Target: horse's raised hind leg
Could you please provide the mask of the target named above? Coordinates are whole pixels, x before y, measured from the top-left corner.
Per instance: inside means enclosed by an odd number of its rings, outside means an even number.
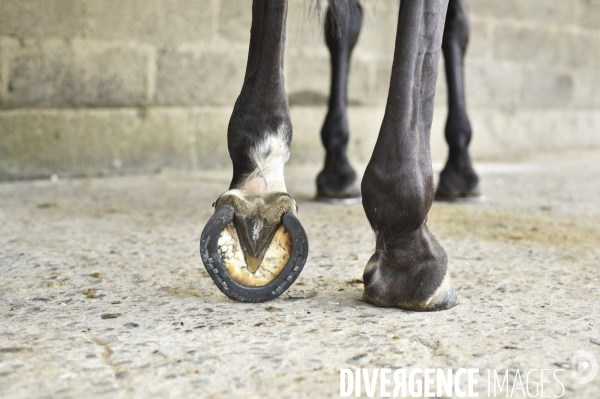
[[[246,74],[241,92],[235,104],[228,128],[228,147],[233,166],[233,175],[229,190],[220,196],[215,203],[215,213],[206,225],[201,238],[200,248],[202,259],[209,273],[221,291],[231,298],[242,301],[258,302],[274,298],[286,290],[294,281],[303,267],[309,246],[304,231],[295,216],[297,209],[295,201],[286,192],[284,177],[284,165],[288,159],[292,135],[292,129],[286,97],[283,65],[285,45],[287,1],[254,0],[252,8],[252,26]]]
[[[444,55],[448,92],[448,116],[445,129],[445,137],[449,147],[449,155],[445,166],[440,176],[440,180],[435,195],[435,200],[448,201],[470,199],[481,200],[483,197],[480,192],[478,183],[479,179],[472,166],[468,147],[471,140],[472,132],[466,108],[464,74],[464,59],[469,37],[469,13],[465,0],[450,0],[447,13],[442,43],[442,50]]]
[[[457,296],[451,284],[447,268],[447,257],[444,250],[425,226],[434,195],[434,188],[430,149],[430,135],[441,42],[448,0],[412,0],[401,1],[390,88],[384,118],[374,151],[362,181],[363,206],[370,223],[376,234],[376,251],[364,270],[365,300],[379,306],[394,306],[414,310],[439,310],[449,308],[457,304]]]
[[[317,199],[332,202],[341,202],[356,201],[360,199],[360,191],[357,181],[356,173],[348,161],[347,148],[349,137],[349,129],[347,115],[347,87],[351,53],[358,39],[362,23],[363,10],[357,0],[338,0],[331,1],[327,11],[325,22],[325,39],[331,55],[331,85],[328,112],[321,131],[321,138],[326,151],[325,165],[317,178]]]

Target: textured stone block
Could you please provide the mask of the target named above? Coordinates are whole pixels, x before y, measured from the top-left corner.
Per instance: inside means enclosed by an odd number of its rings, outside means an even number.
[[[430,149],[433,162],[442,162],[446,160],[448,155],[448,147],[445,138],[445,127],[447,119],[447,105],[435,105],[430,136]]]
[[[0,105],[6,105],[8,101],[9,73],[10,70],[9,66],[10,62],[9,56],[14,50],[19,48],[19,43],[16,39],[5,37],[0,37]]]
[[[286,62],[286,85],[290,106],[303,106],[326,105],[330,96],[331,74],[330,60],[328,55],[325,57],[289,56]],[[353,105],[370,104],[372,100],[369,87],[369,66],[357,57],[354,57],[351,62],[351,67],[348,84],[348,93],[349,103]]]
[[[350,141],[349,146],[349,155],[353,165],[358,166],[357,164],[366,165],[371,158],[380,129],[384,114],[385,106],[354,106],[349,108]]]
[[[231,109],[213,109],[205,111],[197,109],[159,108],[142,112],[132,109],[28,110],[0,111],[0,178],[42,177],[55,173],[62,175],[90,175],[129,172],[150,172],[164,167],[185,168],[212,168],[225,166],[229,162],[226,139],[226,128]]]
[[[446,106],[448,99],[445,66],[443,59],[440,59],[440,63],[438,71],[438,75],[436,84],[435,105],[441,105]]]
[[[144,104],[146,100],[146,73],[148,60],[146,54],[130,48],[106,48],[88,51],[83,49],[75,50],[71,47],[60,43],[53,43],[40,49],[36,46],[27,46],[11,56],[9,68],[9,84],[8,103],[15,106],[20,105],[100,105],[107,106]]]
[[[291,108],[291,117],[294,128],[294,133],[291,151],[290,164],[314,163],[320,166],[324,162],[325,152],[321,143],[320,132],[326,113],[326,106],[303,107],[299,106]],[[384,107],[356,106],[349,106],[348,113],[350,136],[348,150],[350,160],[353,165],[366,164],[370,159],[381,124],[384,111]]]
[[[492,54],[492,29],[490,25],[483,21],[472,19],[471,22],[471,28],[468,47],[467,48],[466,56],[468,60],[477,60],[490,59]]]
[[[225,136],[231,109],[242,86],[251,26],[251,3],[223,0],[0,0],[0,106],[26,110],[0,111],[0,169],[4,175],[30,177],[57,172],[79,174],[124,171],[147,171],[162,167],[203,168],[229,164]],[[474,130],[473,151],[474,157],[510,157],[530,151],[598,144],[600,93],[600,0],[471,0],[472,32],[466,62],[467,102]],[[325,114],[330,84],[329,54],[323,39],[322,22],[311,1],[290,0],[286,56],[286,84],[295,131],[292,163],[323,162],[319,134]],[[378,133],[388,93],[398,14],[398,0],[364,1],[365,15],[362,32],[353,56],[349,83],[351,158],[357,162],[367,162]],[[446,117],[447,91],[442,60],[438,79],[432,133],[433,158],[444,159],[447,149],[442,135]],[[28,108],[35,106],[61,108],[57,110]],[[108,109],[81,109],[87,106],[112,108]],[[150,106],[143,112],[131,107]]]
[[[350,72],[348,86],[348,93],[349,103],[356,106],[361,105],[378,105],[377,98],[372,96],[371,89],[371,73],[372,65],[357,56],[351,60]]]
[[[473,15],[497,18],[514,18],[518,13],[518,3],[521,1],[515,0],[478,0],[474,1],[469,1],[468,4]]]
[[[522,89],[521,101],[519,102],[519,106],[545,107],[569,107],[574,93],[574,83],[572,75],[568,73],[557,72],[550,70],[528,70],[523,72]]]
[[[377,1],[375,2],[365,2],[364,7],[364,18],[362,28],[355,51],[359,52],[371,57],[375,57],[379,59],[392,59],[394,51],[397,29],[399,2],[391,1]]]
[[[295,54],[300,52],[314,56],[323,56],[328,53],[325,43],[323,25],[323,16],[326,8],[322,8],[322,15],[312,7],[313,2],[307,2],[299,0],[290,1],[288,9],[287,28],[287,34],[286,39],[287,45],[286,52],[290,54]]]
[[[575,107],[589,109],[600,108],[600,71],[596,70],[592,71],[588,70],[580,70],[573,73],[574,81],[574,89],[572,103]]]
[[[240,2],[224,0],[219,0],[219,17],[218,21],[219,27],[218,31],[220,37],[234,42],[238,42],[242,44],[248,45],[250,38],[250,33],[252,17],[252,2]]]
[[[600,34],[590,34],[563,32],[560,36],[559,45],[560,57],[560,61],[564,66],[575,68],[591,68],[600,69]]]
[[[580,14],[580,21],[581,25],[587,28],[598,30],[600,26],[600,2],[597,0],[579,0]]]
[[[502,141],[505,147],[503,151],[512,154],[583,148],[600,144],[599,136],[592,130],[598,128],[600,121],[600,117],[589,112],[576,112],[565,110],[558,111],[542,110],[533,113],[529,110],[524,112],[518,111],[507,117],[507,128]]]
[[[246,64],[246,54],[233,54],[229,51],[219,52],[213,52],[177,51],[165,50],[158,53],[158,65],[156,89],[156,100],[157,104],[174,105],[233,105],[242,87]]]
[[[579,0],[527,0],[527,1],[518,1],[518,17],[524,20],[531,22],[535,21],[540,23],[549,24],[565,25],[572,24],[575,20],[575,12],[576,8],[574,2]]]
[[[117,0],[79,0],[84,3],[86,15],[86,37],[96,39],[130,41],[138,41],[160,45],[177,44],[192,42],[208,42],[214,37],[215,25],[213,18],[212,0],[129,0],[125,1]]]
[[[528,27],[515,27],[511,25],[499,25],[494,30],[493,47],[494,59],[499,60],[506,60],[516,62],[546,64],[550,65],[556,63],[559,58],[558,36],[555,30],[549,29],[539,26],[534,28]]]
[[[372,91],[373,101],[379,104],[385,104],[387,100],[387,96],[389,91],[392,67],[392,61],[387,62],[378,62],[376,66],[375,76],[374,80],[375,82]]]
[[[84,10],[82,0],[73,0],[1,0],[0,5],[0,35],[12,36],[21,38],[28,37],[34,37],[38,38],[51,37],[72,38],[82,34],[84,27]]]
[[[499,64],[490,64],[468,63],[465,76],[467,95],[466,94],[468,107],[477,107],[481,106],[488,107],[517,107],[520,97],[521,69],[515,66],[510,66]]]
[[[289,55],[286,60],[286,90],[292,105],[323,105],[327,103],[329,97],[330,81],[330,62],[329,57],[310,57],[302,55]]]
[[[314,163],[320,165],[324,159],[325,153],[322,147],[320,135],[321,128],[327,112],[325,104],[318,106],[295,106],[290,109],[290,115],[293,127],[293,136],[289,164]]]

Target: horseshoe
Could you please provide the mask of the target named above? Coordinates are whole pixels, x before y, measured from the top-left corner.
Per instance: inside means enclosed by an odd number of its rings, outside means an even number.
[[[266,285],[259,287],[246,286],[234,280],[222,263],[218,251],[218,240],[221,233],[233,219],[235,212],[233,207],[226,205],[216,211],[207,223],[201,234],[200,243],[200,254],[204,265],[210,276],[221,292],[231,299],[242,302],[259,303],[274,299],[284,293],[295,281],[303,269],[308,253],[308,240],[305,232],[301,224],[295,215],[291,213],[284,213],[281,218],[283,225],[292,239],[292,250],[288,261],[276,278]]]

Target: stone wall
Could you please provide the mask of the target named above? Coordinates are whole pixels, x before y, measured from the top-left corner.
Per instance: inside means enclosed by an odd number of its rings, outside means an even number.
[[[251,19],[251,2],[242,0],[0,0],[0,179],[65,175],[89,175],[158,170],[162,168],[209,168],[227,166],[226,130],[230,111],[242,85]],[[600,0],[471,0],[472,32],[467,61],[468,104],[474,129],[473,154],[476,159],[502,159],[527,156],[531,152],[600,146]],[[309,0],[291,0],[288,18],[288,44],[286,58],[286,81],[294,126],[294,144],[291,162],[320,162],[323,156],[319,138],[329,88],[329,57],[317,18],[311,13]],[[351,155],[357,165],[367,163],[381,122],[389,82],[398,8],[398,1],[374,0],[367,2],[365,25],[353,58],[350,86]],[[446,150],[443,138],[447,94],[441,68],[432,138],[433,159],[444,160]]]

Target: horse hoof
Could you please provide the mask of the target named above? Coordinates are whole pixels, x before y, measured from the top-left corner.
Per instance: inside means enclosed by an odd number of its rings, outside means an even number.
[[[346,205],[357,204],[362,202],[362,198],[360,188],[355,182],[350,185],[344,189],[340,190],[332,190],[330,189],[326,190],[322,187],[318,187],[317,194],[315,200],[321,202],[332,204],[337,204]]]
[[[479,203],[483,202],[487,199],[481,192],[478,186],[476,186],[472,189],[466,192],[455,192],[451,191],[446,188],[441,184],[439,184],[435,192],[434,201],[442,202],[459,203]]]
[[[416,311],[437,311],[449,309],[458,304],[458,297],[452,285],[451,279],[447,270],[439,286],[430,294],[424,298],[414,299],[404,297],[400,291],[403,286],[410,285],[411,281],[406,281],[405,277],[393,270],[382,265],[376,254],[372,256],[367,265],[363,276],[364,286],[364,301],[380,307],[396,307],[407,310]]]
[[[308,241],[304,230],[296,216],[297,209],[295,201],[285,193],[274,193],[255,195],[243,190],[230,190],[221,196],[215,203],[215,212],[206,225],[200,238],[200,253],[204,266],[220,291],[233,300],[244,302],[263,302],[276,298],[290,287],[303,269],[308,253]]]

